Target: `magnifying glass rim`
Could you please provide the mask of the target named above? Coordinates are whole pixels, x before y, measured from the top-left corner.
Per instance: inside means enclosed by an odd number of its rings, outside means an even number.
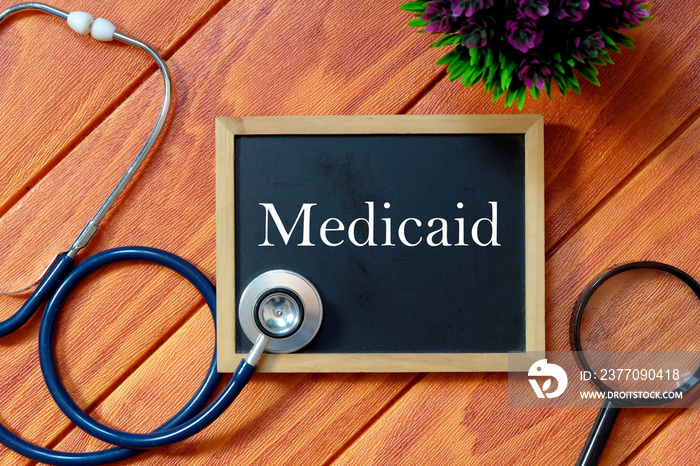
[[[650,269],[659,270],[670,274],[681,280],[690,287],[700,301],[700,284],[688,274],[682,270],[669,264],[651,261],[639,261],[628,263],[611,268],[596,279],[581,296],[576,305],[576,311],[573,316],[570,332],[570,342],[573,347],[580,365],[583,370],[593,374],[597,373],[590,366],[585,358],[580,339],[580,328],[583,312],[590,299],[602,284],[612,277],[631,270],[640,269]],[[675,399],[655,398],[639,398],[629,402],[624,399],[614,399],[609,401],[618,406],[658,405],[668,403]],[[700,383],[700,364],[695,372],[688,381],[670,392],[681,393],[687,393]],[[618,392],[605,384],[598,378],[592,378],[592,382],[604,393]]]

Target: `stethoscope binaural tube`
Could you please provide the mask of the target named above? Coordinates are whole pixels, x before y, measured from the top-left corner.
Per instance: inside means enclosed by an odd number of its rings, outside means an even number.
[[[71,28],[82,35],[92,31],[93,37],[101,41],[116,40],[136,47],[146,52],[153,58],[162,74],[164,87],[163,102],[158,118],[146,142],[115,187],[92,218],[86,225],[67,251],[60,253],[49,267],[42,278],[34,284],[18,292],[0,293],[1,294],[13,294],[26,291],[36,285],[37,287],[29,298],[14,315],[0,323],[0,337],[10,334],[25,324],[58,286],[72,266],[75,256],[88,244],[99,228],[99,224],[115,201],[134,175],[155,143],[166,121],[171,101],[171,77],[167,65],[159,54],[148,45],[127,35],[117,32],[109,22],[100,18],[93,21],[92,16],[82,12],[68,13],[45,4],[32,2],[15,5],[0,12],[0,23],[16,13],[27,10],[36,10],[67,20]],[[72,20],[77,17],[79,24]]]
[[[78,466],[100,465],[129,458],[148,448],[171,444],[191,436],[208,426],[229,407],[255,372],[257,363],[268,343],[281,342],[293,345],[284,351],[295,351],[314,337],[321,323],[322,307],[318,293],[303,277],[288,271],[273,271],[292,283],[302,283],[300,294],[295,293],[294,286],[278,289],[256,301],[255,308],[260,310],[259,319],[262,331],[246,358],[241,361],[231,380],[210,403],[220,378],[217,368],[215,351],[207,375],[197,391],[179,412],[153,432],[145,434],[128,433],[107,427],[91,418],[73,401],[62,383],[56,366],[54,331],[57,317],[67,296],[82,279],[99,268],[118,261],[143,261],[162,265],[178,273],[193,284],[205,299],[215,322],[216,312],[216,294],[214,286],[196,267],[178,256],[161,250],[143,247],[126,247],[107,250],[86,259],[73,268],[75,255],[85,247],[97,231],[99,223],[136,171],[155,142],[164,124],[170,105],[170,74],[164,61],[155,51],[142,42],[117,32],[110,23],[81,12],[68,13],[40,3],[25,3],[0,11],[0,22],[21,10],[38,10],[66,19],[71,27],[81,34],[91,33],[98,40],[118,40],[142,49],[152,56],[162,72],[164,84],[164,101],[159,117],[147,141],[117,185],[68,250],[58,255],[20,310],[0,324],[0,338],[23,326],[48,298],[39,333],[39,353],[42,372],[52,397],[67,416],[90,435],[119,447],[96,452],[74,453],[55,451],[27,442],[0,424],[0,442],[14,451],[30,459],[48,464]]]

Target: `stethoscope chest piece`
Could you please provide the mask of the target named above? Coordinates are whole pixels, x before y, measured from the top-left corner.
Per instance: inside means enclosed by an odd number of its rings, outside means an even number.
[[[285,353],[297,351],[307,345],[315,336],[320,328],[323,315],[322,303],[318,292],[308,279],[296,273],[285,270],[272,270],[258,276],[243,290],[238,309],[238,316],[241,327],[247,338],[252,342],[256,342],[262,333],[270,339],[266,349],[273,353]]]

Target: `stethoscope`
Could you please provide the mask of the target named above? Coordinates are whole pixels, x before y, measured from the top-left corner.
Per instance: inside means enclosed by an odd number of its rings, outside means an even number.
[[[217,370],[215,351],[205,379],[195,393],[180,411],[153,432],[140,434],[126,432],[108,427],[88,416],[72,399],[62,383],[56,366],[54,328],[63,303],[76,285],[87,276],[106,265],[122,261],[138,261],[156,264],[169,268],[187,280],[202,294],[216,322],[216,291],[210,280],[189,262],[171,253],[153,248],[133,246],[110,249],[91,256],[74,267],[76,256],[92,239],[105,215],[136,172],[160,134],[168,114],[171,98],[171,77],[165,62],[152,48],[140,41],[118,32],[109,21],[81,12],[68,13],[41,3],[24,3],[9,8],[0,13],[0,22],[22,10],[39,10],[66,20],[73,30],[101,41],[117,40],[144,50],[155,60],[162,74],[164,87],[163,104],[157,121],[146,142],[119,182],[67,251],[58,254],[41,279],[25,289],[10,293],[26,292],[36,287],[19,311],[0,324],[0,337],[8,335],[23,326],[46,301],[46,306],[40,326],[39,351],[42,374],[53,398],[69,419],[90,435],[118,447],[96,452],[72,453],[55,451],[27,442],[0,424],[0,442],[21,455],[39,462],[60,465],[98,465],[126,459],[147,449],[171,444],[192,436],[209,425],[228,408],[250,379],[263,352],[290,352],[299,350],[311,341],[319,330],[323,314],[321,298],[311,282],[300,275],[286,270],[274,270],[261,274],[244,289],[238,309],[239,320],[245,334],[254,344],[247,356],[240,363],[231,380],[213,400],[207,404],[216,391],[220,376]]]

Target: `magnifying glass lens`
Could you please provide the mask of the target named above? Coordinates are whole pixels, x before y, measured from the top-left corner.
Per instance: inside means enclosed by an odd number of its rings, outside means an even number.
[[[699,364],[700,341],[697,337],[697,330],[700,326],[700,299],[691,285],[675,274],[653,268],[634,268],[606,278],[592,293],[579,313],[578,333],[572,337],[579,341],[580,353],[595,376],[608,388],[614,391],[638,391],[645,392],[670,391],[685,383],[694,374]]]

